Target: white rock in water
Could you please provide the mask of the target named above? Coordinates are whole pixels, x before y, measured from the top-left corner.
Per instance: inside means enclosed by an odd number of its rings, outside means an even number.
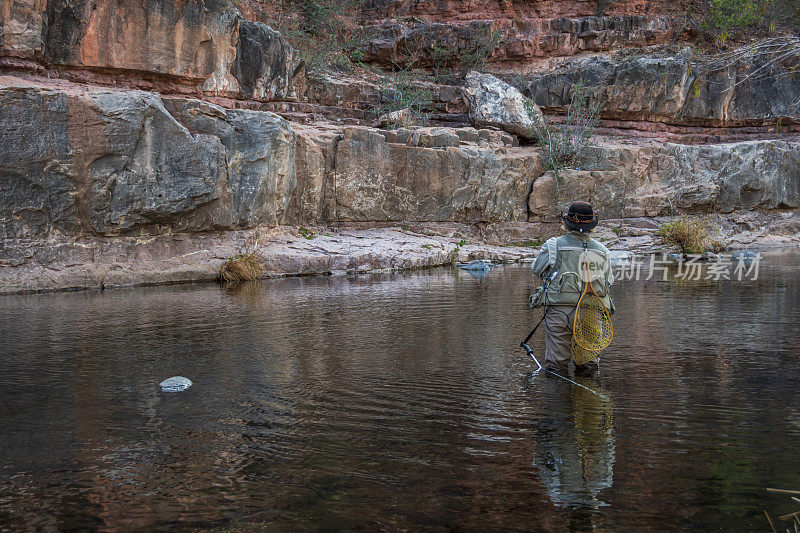
[[[167,392],[178,392],[183,391],[187,389],[192,385],[192,381],[185,377],[179,376],[174,376],[162,381],[159,385],[162,391]]]

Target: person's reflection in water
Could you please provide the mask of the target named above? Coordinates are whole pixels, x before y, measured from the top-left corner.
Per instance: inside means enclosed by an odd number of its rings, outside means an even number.
[[[596,509],[607,504],[599,499],[599,493],[604,489],[611,487],[613,481],[614,441],[612,431],[612,403],[609,395],[595,378],[575,378],[576,382],[602,395],[598,396],[590,391],[553,377],[548,377],[545,384],[546,404],[546,416],[534,427],[538,451],[534,461],[552,502],[558,506],[574,509]]]

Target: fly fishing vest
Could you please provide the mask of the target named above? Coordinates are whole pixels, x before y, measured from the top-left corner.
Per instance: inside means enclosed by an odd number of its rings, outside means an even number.
[[[587,236],[583,238],[572,234],[549,239],[542,248],[542,253],[546,252],[547,263],[542,265],[538,259],[534,266],[537,274],[545,281],[531,296],[531,308],[552,305],[576,305],[583,290],[583,281],[586,277],[585,271],[588,267],[588,275],[592,280],[592,287],[608,309],[614,309],[609,293],[613,278],[610,267],[609,251],[605,246]]]

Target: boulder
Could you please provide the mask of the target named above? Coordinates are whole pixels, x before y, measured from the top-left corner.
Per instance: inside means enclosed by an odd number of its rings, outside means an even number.
[[[475,260],[468,263],[464,263],[458,264],[458,268],[468,271],[490,271],[492,264],[484,260]]]
[[[377,119],[376,127],[397,126],[404,126],[413,124],[414,119],[413,112],[409,107],[401,110],[393,111],[382,115]]]
[[[538,107],[515,88],[492,75],[475,72],[470,72],[466,78],[463,93],[469,108],[469,117],[471,122],[476,128],[487,127],[494,127],[524,138],[530,139],[534,137],[532,132],[538,120],[542,123],[544,119]]]
[[[412,134],[411,144],[415,146],[435,148],[435,147],[442,148],[450,146],[457,147],[460,143],[460,138],[450,130],[443,128],[432,128],[430,129],[424,129],[417,131]]]

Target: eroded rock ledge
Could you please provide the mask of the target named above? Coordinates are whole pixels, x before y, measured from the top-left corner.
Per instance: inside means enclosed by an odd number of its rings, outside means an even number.
[[[488,242],[499,245],[538,239],[556,231],[552,223],[567,199],[555,190],[555,176],[543,170],[539,149],[519,145],[515,137],[495,130],[467,128],[384,129],[294,124],[270,112],[224,108],[201,100],[78,85],[61,81],[0,76],[0,129],[5,133],[0,148],[0,275],[2,291],[181,281],[213,277],[223,257],[243,252],[240,243],[256,228],[303,225],[320,227],[320,239],[289,248],[293,263],[283,259],[289,252],[275,240],[260,248],[272,274],[324,273],[332,270],[412,268],[452,261],[457,241]],[[603,217],[662,217],[685,213],[724,213],[731,243],[741,243],[737,235],[756,235],[750,242],[773,236],[767,243],[788,245],[797,234],[796,212],[800,201],[800,143],[781,141],[756,141],[711,145],[635,144],[599,139],[600,143],[586,153],[577,170],[562,171],[558,179],[596,204]],[[416,251],[407,262],[408,250],[391,230],[367,230],[375,226],[415,227],[428,224],[422,234],[451,243],[435,250],[413,240]],[[334,268],[316,256],[320,245],[343,266]],[[343,226],[367,228],[338,241],[333,237]],[[754,214],[760,234],[751,227],[756,222],[736,222]],[[635,240],[618,242],[623,247],[643,246]],[[475,248],[477,255],[496,252]],[[461,225],[457,230],[442,229],[447,225]]]
[[[0,293],[112,287],[216,280],[223,261],[245,251],[254,251],[266,266],[264,277],[351,274],[432,267],[479,258],[502,262],[514,262],[532,258],[534,250],[530,248],[468,244],[447,236],[428,236],[399,228],[385,228],[361,230],[314,228],[319,234],[307,237],[299,234],[296,227],[276,227],[267,229],[135,237],[76,239],[62,242],[27,240],[6,241],[7,246],[0,253]]]
[[[216,280],[220,267],[225,260],[244,252],[254,252],[267,267],[263,277],[358,274],[435,267],[476,259],[486,259],[496,262],[527,262],[533,259],[543,238],[558,233],[558,224],[502,223],[479,226],[460,224],[413,223],[408,225],[369,229],[317,227],[303,228],[285,226],[221,232],[185,233],[138,237],[105,237],[39,240],[25,239],[5,239],[0,250],[0,293],[119,287]],[[746,213],[711,217],[720,227],[722,240],[733,249],[763,250],[800,244],[800,217],[796,212]],[[613,249],[649,253],[664,251],[656,229],[668,218],[630,218],[605,220],[595,236]]]

